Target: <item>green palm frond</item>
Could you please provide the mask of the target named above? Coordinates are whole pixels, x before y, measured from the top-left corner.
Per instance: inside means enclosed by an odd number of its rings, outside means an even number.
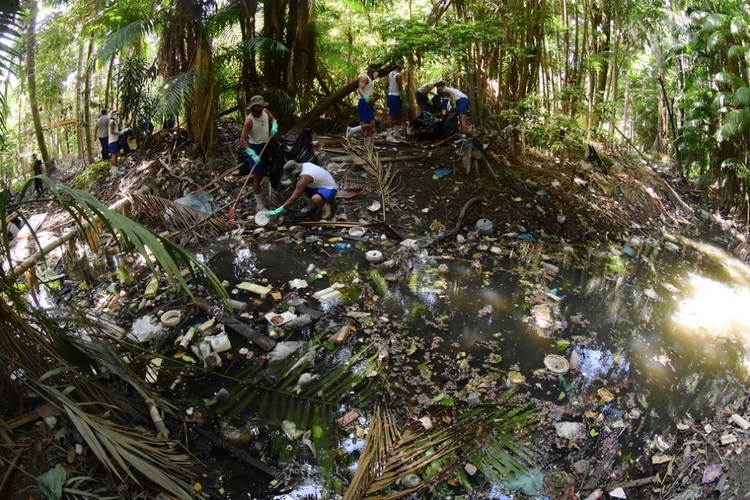
[[[750,88],[744,86],[738,88],[735,93],[735,101],[741,106],[746,107],[750,106]]]
[[[467,411],[454,419],[443,419],[450,409],[445,409],[432,416],[433,427],[428,430],[420,421],[410,423],[401,431],[394,415],[386,401],[380,400],[375,408],[364,448],[360,456],[357,469],[344,496],[344,500],[395,500],[419,491],[447,478],[458,466],[471,458],[489,441],[495,444],[487,459],[478,461],[489,470],[497,470],[506,473],[525,470],[518,453],[523,447],[522,435],[532,429],[536,419],[535,412],[523,406],[511,404],[508,399],[510,393],[506,393],[504,406],[482,406]],[[411,474],[421,475],[421,481],[417,486],[394,491],[404,477]]]
[[[719,140],[731,140],[739,137],[743,134],[747,132],[750,125],[750,110],[742,108],[744,109],[739,109],[731,110],[724,118],[718,133]]]
[[[729,33],[725,31],[714,31],[709,37],[706,46],[708,53],[715,53],[719,51],[723,48],[725,43],[729,37]]]
[[[742,35],[747,31],[748,27],[747,21],[741,17],[733,17],[730,22],[730,30],[732,34],[737,35]]]
[[[140,39],[149,34],[153,33],[158,25],[157,20],[153,19],[143,19],[134,22],[111,34],[97,52],[96,57],[91,60],[101,62],[109,60],[112,57],[117,54],[120,49]]]
[[[190,102],[195,94],[195,88],[201,78],[197,73],[190,71],[176,74],[166,82],[160,91],[159,107],[157,109],[157,116],[165,117],[168,116],[178,116],[181,112],[186,103]]]
[[[264,37],[256,37],[254,38],[243,41],[241,45],[246,52],[270,52],[285,53],[289,51],[288,47],[282,43],[273,39]]]
[[[715,74],[714,77],[714,82],[721,88],[729,88],[733,89],[737,88],[743,84],[742,80],[735,74],[727,71],[723,71]]]

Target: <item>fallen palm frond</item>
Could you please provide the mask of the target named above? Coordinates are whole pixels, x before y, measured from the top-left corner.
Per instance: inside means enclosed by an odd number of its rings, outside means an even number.
[[[183,245],[193,244],[225,233],[233,228],[223,217],[217,216],[222,210],[218,210],[212,214],[207,214],[184,205],[162,198],[150,195],[131,194],[128,195],[132,203],[134,217],[139,221],[150,227],[162,228],[174,233],[178,238],[178,244]]]
[[[378,191],[381,197],[382,221],[386,222],[386,203],[394,194],[396,189],[395,178],[392,171],[392,162],[386,162],[385,165],[381,162],[377,151],[373,150],[371,153],[367,152],[363,155],[358,154],[347,144],[345,148],[348,154],[360,164],[362,169],[373,177],[377,185]]]
[[[493,471],[504,476],[527,469],[522,462],[528,460],[520,437],[533,427],[536,421],[535,410],[510,402],[511,391],[502,396],[503,406],[482,406],[467,411],[454,420],[441,418],[448,412],[432,416],[433,427],[426,426],[420,421],[409,423],[401,431],[394,415],[386,401],[381,400],[375,408],[365,446],[360,456],[358,466],[343,500],[395,500],[416,492],[447,478],[458,466],[476,456],[481,456],[483,460],[477,460],[483,471]],[[403,486],[402,481],[409,475],[421,476],[417,486]]]

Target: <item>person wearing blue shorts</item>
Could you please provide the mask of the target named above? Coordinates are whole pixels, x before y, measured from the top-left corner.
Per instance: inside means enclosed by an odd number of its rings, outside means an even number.
[[[387,75],[388,87],[387,104],[388,109],[386,142],[398,142],[401,136],[396,128],[401,126],[403,122],[403,114],[404,110],[408,110],[408,102],[406,92],[403,87],[403,78],[401,72],[403,68],[402,62],[394,62],[395,69]]]
[[[108,148],[110,156],[111,164],[110,174],[113,175],[117,174],[118,168],[118,157],[120,149],[119,140],[119,133],[117,119],[119,116],[118,112],[112,110],[108,125]]]
[[[327,219],[331,217],[332,207],[338,189],[337,184],[329,172],[323,168],[311,162],[299,163],[291,159],[283,167],[284,176],[295,182],[295,188],[292,194],[283,204],[274,210],[265,213],[269,218],[282,215],[301,197],[305,195],[310,199],[309,203],[300,211],[300,215],[306,215],[316,209],[322,209],[322,218]]]
[[[452,107],[458,111],[461,133],[465,135],[468,129],[468,124],[467,122],[469,110],[469,101],[468,96],[457,89],[447,86],[438,87],[438,94],[450,100]]]
[[[440,82],[429,82],[416,89],[415,95],[415,99],[420,111],[427,111],[429,106],[429,96],[430,92],[438,86]]]
[[[278,124],[274,117],[266,108],[268,104],[261,95],[256,95],[251,98],[249,105],[250,111],[245,120],[240,138],[240,144],[249,157],[249,173],[253,175],[253,190],[258,212],[266,211],[261,195],[261,186],[262,178],[268,174],[270,150],[263,147],[278,133]]]
[[[360,76],[357,92],[358,96],[358,105],[357,105],[360,121],[360,125],[355,127],[347,127],[345,135],[347,139],[353,134],[361,132],[365,132],[364,144],[367,151],[371,151],[372,147],[372,137],[375,127],[374,104],[380,96],[374,92],[373,80],[379,75],[379,66],[375,65],[369,65],[365,74]]]

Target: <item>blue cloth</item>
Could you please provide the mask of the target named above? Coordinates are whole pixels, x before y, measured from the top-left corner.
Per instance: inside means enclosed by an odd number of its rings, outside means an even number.
[[[440,105],[441,103],[441,109],[443,110],[447,110],[449,105],[450,100],[447,98],[441,98]]]
[[[427,96],[426,96],[422,93],[417,91],[416,93],[415,91],[415,96],[417,105],[428,105],[428,101]]]
[[[120,147],[118,142],[113,142],[108,145],[110,155],[111,154],[119,154],[120,148]]]
[[[263,152],[264,144],[247,144],[258,156],[261,156],[261,161],[259,165],[253,170],[252,170],[255,163],[252,158],[248,158],[248,163],[250,170],[255,175],[263,176],[267,175],[268,171],[268,154],[267,156],[268,148],[262,157],[261,154],[262,150]]]
[[[461,98],[456,101],[456,105],[457,109],[459,115],[467,115],[469,111],[469,102],[468,98]]]
[[[335,198],[337,193],[337,189],[315,188],[311,188],[307,187],[306,192],[310,198],[311,197],[316,194],[320,195],[323,198],[324,202],[331,203],[333,202]]]
[[[371,122],[375,120],[374,110],[364,99],[360,98],[358,102],[358,110],[361,123],[367,123]]]
[[[403,106],[402,101],[400,96],[387,95],[387,101],[389,116],[397,118],[401,117],[403,113]]]

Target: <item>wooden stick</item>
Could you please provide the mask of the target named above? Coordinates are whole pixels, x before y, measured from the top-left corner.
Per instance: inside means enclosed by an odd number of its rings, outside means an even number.
[[[13,477],[21,458],[21,456],[24,450],[19,450],[16,454],[13,459],[9,464],[9,466],[0,483],[0,498],[6,498],[6,490],[8,490],[12,482]]]
[[[249,180],[253,175],[254,171],[256,167],[259,162],[255,162],[253,166],[242,187],[233,206],[232,207],[228,216],[228,218],[233,224],[234,220],[235,210],[237,205],[244,190]],[[259,161],[265,151],[267,147],[270,143],[271,137],[269,136],[259,156]]]
[[[239,168],[236,165],[231,167],[212,179],[212,180],[203,186],[195,190],[190,193],[192,195],[196,194],[204,190],[225,177],[233,171]]]

